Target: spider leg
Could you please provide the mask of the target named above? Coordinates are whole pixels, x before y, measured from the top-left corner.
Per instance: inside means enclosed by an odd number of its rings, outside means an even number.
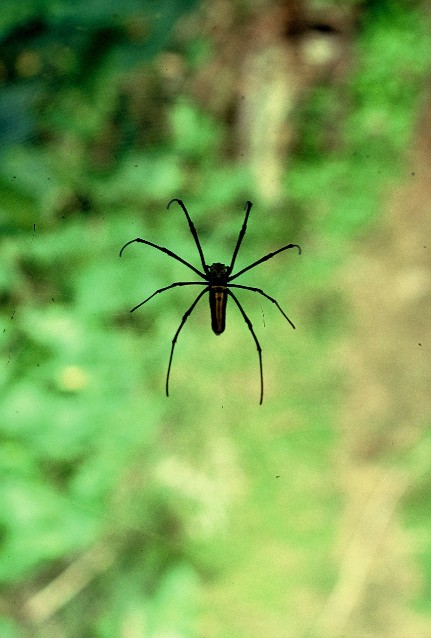
[[[241,229],[239,235],[237,243],[235,247],[231,262],[229,269],[229,273],[231,273],[233,269],[236,258],[241,244],[246,231],[248,219],[252,205],[252,202],[248,201],[245,204],[244,208],[246,212],[244,221]]]
[[[156,291],[150,296],[130,310],[130,312],[134,312],[137,309],[143,305],[153,297],[158,294],[171,288],[179,286],[198,285],[206,285],[206,282],[177,282],[165,287],[161,288]]]
[[[182,263],[191,269],[201,277],[201,278],[206,279],[206,276],[191,264],[180,257],[170,250],[164,247],[162,247],[151,242],[140,238],[136,238],[126,243],[121,249],[120,252],[120,258],[124,250],[127,246],[135,242],[145,244],[153,247],[168,255],[173,258]]]
[[[289,244],[261,258],[255,262],[244,268],[240,271],[234,275],[229,277],[228,282],[236,278],[245,272],[256,266],[261,263],[270,259],[277,254],[283,251],[294,247],[298,248],[299,254],[301,254],[301,249],[299,245],[295,244]]]
[[[261,387],[260,395],[260,399],[259,404],[261,405],[263,401],[263,377],[262,354],[261,354],[262,350],[253,328],[252,324],[250,320],[243,309],[240,303],[232,291],[228,287],[227,292],[233,299],[237,305],[251,333],[255,342],[258,353],[259,358],[260,374],[260,389]]]
[[[293,323],[287,316],[274,298],[271,297],[262,290],[258,288],[247,286],[235,284],[229,284],[229,287],[234,287],[248,290],[259,293],[275,304],[280,311],[293,328],[296,329],[294,324]]]
[[[207,286],[197,297],[189,308],[184,315],[182,319],[179,327],[176,332],[172,341],[172,345],[170,355],[168,367],[166,381],[166,396],[169,396],[169,380],[171,367],[174,351],[175,345],[180,332],[189,316],[201,298],[209,289]]]
[[[182,200],[175,198],[168,203],[167,208],[169,208],[172,202],[176,201],[184,212],[188,221],[190,230],[192,234],[196,244],[200,257],[204,272],[207,272],[207,268],[206,266],[202,248],[200,243],[196,229],[184,204]]]

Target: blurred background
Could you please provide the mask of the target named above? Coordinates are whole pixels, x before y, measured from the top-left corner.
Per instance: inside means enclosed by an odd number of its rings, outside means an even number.
[[[0,334],[0,635],[4,638],[212,638],[431,637],[431,161],[431,3],[427,0],[122,0],[3,0],[0,16]],[[204,297],[188,320],[177,343],[167,399],[164,385],[172,338],[198,287],[179,287],[157,296],[133,314],[128,311],[163,285],[196,279],[188,268],[150,247],[134,243],[119,259],[120,246],[137,236],[167,247],[200,268],[199,257],[183,213],[170,199],[183,199],[199,232],[207,262],[230,262],[248,199],[253,202],[247,233],[235,264],[238,270],[285,244],[300,243],[303,252],[286,251],[245,274],[237,283],[258,287],[276,299],[298,328],[294,332],[273,304],[258,294],[237,292],[263,348],[265,396],[259,407],[259,366],[253,338],[232,300],[228,304],[226,333],[216,338],[211,329],[208,302]]]

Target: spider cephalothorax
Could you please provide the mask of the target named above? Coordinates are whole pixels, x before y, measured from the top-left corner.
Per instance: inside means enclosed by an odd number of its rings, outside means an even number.
[[[208,274],[214,282],[226,282],[230,273],[229,267],[221,263],[217,262],[208,267]]]
[[[208,291],[211,314],[211,323],[213,332],[218,335],[224,332],[226,323],[226,309],[228,296],[232,297],[244,319],[254,339],[258,353],[260,370],[260,405],[263,400],[263,374],[261,348],[253,328],[252,324],[231,288],[243,289],[258,293],[274,303],[293,328],[296,328],[281,308],[276,300],[258,288],[231,283],[235,279],[245,272],[285,250],[296,247],[301,255],[301,247],[296,244],[289,244],[259,259],[235,274],[232,274],[238,251],[246,231],[247,223],[252,205],[250,201],[246,201],[245,208],[246,214],[232,257],[231,264],[227,266],[218,262],[208,266],[205,261],[201,245],[194,225],[182,200],[173,198],[168,204],[168,209],[172,202],[177,202],[185,214],[200,256],[203,272],[168,249],[141,238],[136,238],[126,243],[120,251],[120,256],[129,244],[136,242],[149,245],[167,254],[188,267],[196,273],[204,281],[184,282],[177,282],[158,290],[136,306],[130,310],[133,312],[144,304],[157,294],[172,288],[179,286],[201,285],[205,286],[184,315],[172,341],[166,381],[166,395],[169,396],[169,378],[175,345],[180,332],[191,313],[203,295]]]

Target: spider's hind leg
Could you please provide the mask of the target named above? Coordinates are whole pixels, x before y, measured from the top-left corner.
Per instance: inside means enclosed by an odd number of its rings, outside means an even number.
[[[169,396],[169,381],[170,373],[173,357],[175,345],[178,338],[179,334],[188,318],[197,304],[201,298],[209,289],[207,286],[203,291],[202,290],[189,308],[185,313],[182,319],[179,327],[176,332],[172,341],[172,343],[169,361],[166,380],[166,396]]]
[[[261,405],[263,401],[263,395],[264,391],[263,382],[263,376],[262,353],[262,349],[255,333],[251,322],[235,295],[228,288],[227,292],[233,299],[237,305],[251,333],[255,342],[258,353],[259,358],[260,376],[260,399],[259,404]]]

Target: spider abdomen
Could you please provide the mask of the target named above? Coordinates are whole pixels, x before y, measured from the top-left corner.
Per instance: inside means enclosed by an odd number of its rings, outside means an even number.
[[[212,285],[209,290],[209,299],[211,315],[211,324],[213,332],[218,335],[224,332],[225,328],[227,297],[227,287],[222,285]]]

